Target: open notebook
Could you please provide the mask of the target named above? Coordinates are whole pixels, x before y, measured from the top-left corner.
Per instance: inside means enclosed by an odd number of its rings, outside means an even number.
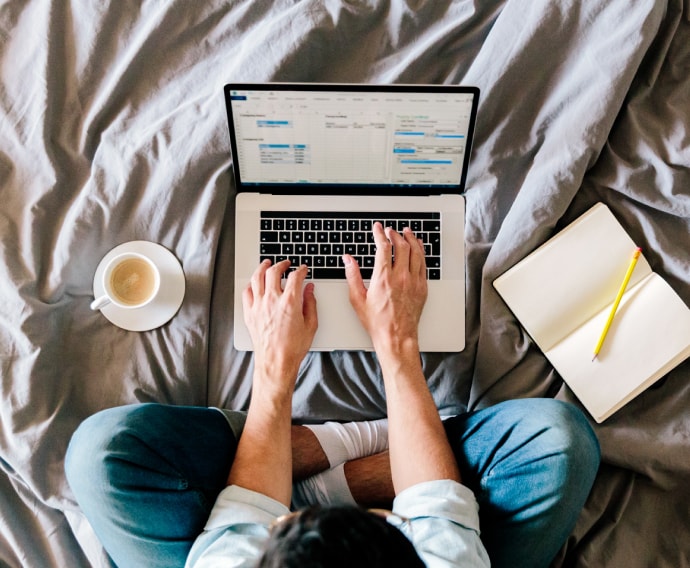
[[[639,259],[600,352],[594,361],[592,355],[636,246],[609,209],[600,202],[531,254],[494,281],[494,287],[573,392],[596,421],[602,422],[680,363],[690,355],[690,310],[666,281],[653,271],[643,254]]]

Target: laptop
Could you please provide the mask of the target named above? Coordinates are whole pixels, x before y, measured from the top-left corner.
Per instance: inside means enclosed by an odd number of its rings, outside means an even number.
[[[311,350],[374,350],[370,340],[350,304],[341,255],[351,253],[358,261],[367,286],[371,274],[375,249],[371,228],[377,220],[400,231],[407,225],[425,242],[429,294],[419,324],[420,351],[459,352],[465,348],[465,208],[464,191],[479,94],[478,88],[458,86],[272,83],[264,84],[225,84],[224,91],[229,124],[236,191],[234,321],[234,348],[251,352],[252,343],[243,319],[242,292],[260,261],[269,257],[274,263],[288,257],[294,266],[307,264],[317,300],[319,325]]]

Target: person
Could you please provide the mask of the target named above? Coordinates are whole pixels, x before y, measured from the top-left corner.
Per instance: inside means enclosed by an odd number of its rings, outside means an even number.
[[[382,373],[387,403],[386,450],[379,441],[380,423],[364,427],[328,424],[311,427],[291,425],[291,402],[300,365],[309,350],[318,324],[314,283],[306,283],[307,267],[299,267],[283,279],[290,262],[261,263],[243,294],[244,313],[255,351],[251,401],[246,414],[213,409],[146,404],[106,410],[87,419],[73,435],[66,457],[66,474],[77,500],[111,558],[119,566],[353,566],[530,566],[548,566],[570,533],[591,488],[599,463],[599,445],[586,418],[573,405],[550,399],[511,400],[441,421],[423,374],[416,332],[428,291],[423,246],[407,228],[400,233],[376,223],[373,230],[377,249],[373,276],[365,288],[355,259],[344,256],[351,304],[371,338]],[[372,504],[392,501],[391,512],[371,511],[337,503],[344,501]],[[290,513],[290,506],[297,494],[305,501],[332,503]],[[351,441],[369,438],[362,449]]]

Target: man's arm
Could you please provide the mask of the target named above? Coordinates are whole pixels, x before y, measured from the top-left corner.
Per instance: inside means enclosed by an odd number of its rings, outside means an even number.
[[[261,493],[289,506],[292,492],[292,468],[291,423],[292,397],[299,367],[310,347],[317,328],[316,301],[313,294],[313,283],[303,287],[307,271],[304,266],[289,274],[283,291],[280,280],[290,264],[287,260],[270,267],[270,262],[265,261],[256,270],[243,294],[244,317],[250,333],[254,349],[254,366],[252,394],[247,418],[228,479],[228,485],[235,485]]]
[[[392,483],[389,454],[387,450],[382,452],[347,461],[344,466],[345,478],[350,492],[357,503],[363,506],[372,507],[390,508],[395,495]],[[327,470],[330,466],[327,456],[316,437],[309,428],[302,426],[292,426],[292,447],[293,481],[298,482]]]
[[[294,483],[300,481],[329,469],[330,465],[326,454],[319,442],[318,439],[310,429],[304,426],[294,425],[291,430],[292,444],[292,474]]]
[[[356,262],[350,255],[345,255],[346,271],[350,292],[350,300],[361,322],[371,337],[382,369],[388,409],[391,471],[396,494],[418,483],[441,479],[460,481],[460,473],[422,370],[418,342],[418,324],[427,295],[426,269],[423,245],[417,240],[409,229],[405,229],[402,236],[393,230],[376,223],[374,227],[374,237],[377,248],[374,270],[369,288],[365,288]]]

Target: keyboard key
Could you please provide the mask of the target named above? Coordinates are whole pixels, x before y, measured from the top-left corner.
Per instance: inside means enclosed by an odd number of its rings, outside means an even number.
[[[281,245],[277,243],[273,244],[262,243],[260,247],[260,255],[275,255],[281,253]]]
[[[345,279],[345,268],[314,268],[312,272],[312,277],[315,279]]]
[[[278,242],[278,232],[276,231],[263,231],[261,232],[260,241],[263,242]]]
[[[440,221],[436,220],[432,220],[434,221],[424,221],[422,224],[422,230],[425,231],[436,231],[436,232],[440,231]]]

